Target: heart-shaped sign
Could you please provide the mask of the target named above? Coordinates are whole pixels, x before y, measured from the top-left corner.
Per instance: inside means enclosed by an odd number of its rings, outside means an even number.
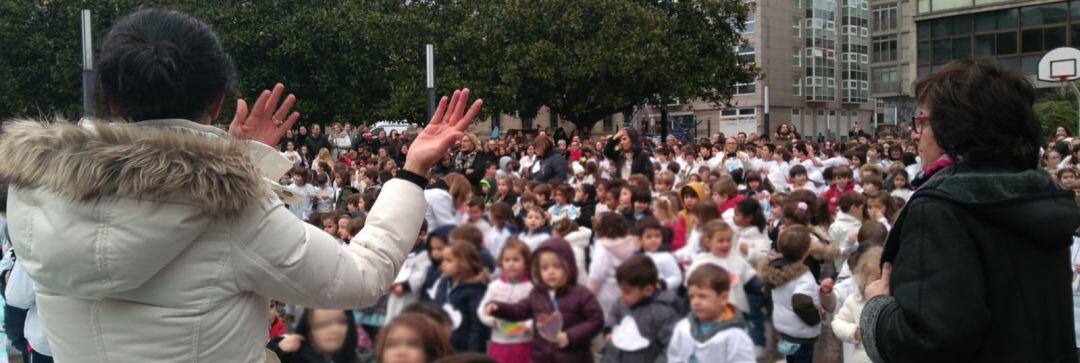
[[[551,314],[542,313],[535,322],[537,328],[537,332],[544,338],[553,343],[557,342],[558,335],[562,332],[563,324],[563,320],[560,312],[555,312]]]

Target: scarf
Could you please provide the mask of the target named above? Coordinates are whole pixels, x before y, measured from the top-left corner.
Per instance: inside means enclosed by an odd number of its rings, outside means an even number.
[[[469,152],[462,153],[458,153],[454,160],[454,168],[460,170],[466,170],[471,169],[475,158],[477,155],[477,151],[478,150],[474,149]]]

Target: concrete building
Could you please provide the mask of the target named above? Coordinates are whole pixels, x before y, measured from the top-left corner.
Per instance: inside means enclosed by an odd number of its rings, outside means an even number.
[[[917,0],[917,12],[914,18],[916,25],[916,71],[918,75],[927,74],[953,59],[972,56],[993,58],[1008,66],[1018,68],[1031,75],[1037,73],[1038,60],[1048,51],[1061,46],[1080,46],[1080,1],[1011,0]],[[1057,83],[1035,82],[1038,87],[1056,87]]]
[[[877,124],[884,128],[894,128],[899,124],[911,120],[918,112],[914,100],[911,86],[916,77],[916,36],[915,32],[916,0],[872,0],[870,4],[871,10],[871,47],[870,51],[871,85],[871,98],[876,102]]]

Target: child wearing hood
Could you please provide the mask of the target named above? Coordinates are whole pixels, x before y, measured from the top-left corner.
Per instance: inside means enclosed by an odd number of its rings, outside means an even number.
[[[731,288],[729,273],[719,266],[708,264],[694,271],[689,277],[687,284],[691,301],[692,313],[676,325],[666,354],[667,362],[672,363],[706,362],[749,363],[756,362],[751,338],[744,329],[745,323],[734,307],[728,303],[728,295]]]
[[[451,225],[439,227],[429,233],[425,244],[430,263],[423,280],[423,283],[419,292],[421,301],[431,301],[435,299],[437,286],[442,279],[442,273],[440,268],[443,258],[443,248],[449,244],[449,234],[455,227]]]
[[[704,186],[699,182],[692,182],[688,183],[679,190],[679,198],[682,208],[678,213],[678,223],[681,223],[682,229],[688,234],[695,228],[695,222],[692,217],[692,212],[696,204],[705,198],[705,193]],[[684,247],[686,240],[682,243],[675,239],[671,247],[671,251],[675,252]]]
[[[601,216],[600,224],[596,227],[596,244],[600,248],[594,248],[588,275],[587,288],[595,294],[604,311],[606,327],[614,324],[612,312],[612,307],[617,303],[619,296],[619,287],[615,277],[615,271],[618,266],[635,254],[635,237],[629,234],[629,223],[622,215],[609,212]]]
[[[491,303],[485,306],[486,313],[496,318],[511,321],[522,321],[533,318],[532,363],[546,363],[593,362],[593,355],[590,349],[591,341],[602,331],[604,324],[604,313],[596,299],[590,291],[577,283],[577,266],[571,247],[564,239],[552,238],[541,244],[534,252],[530,271],[534,286],[527,299],[514,304],[500,303]],[[563,323],[559,329],[558,319]],[[559,318],[552,318],[556,313]]]

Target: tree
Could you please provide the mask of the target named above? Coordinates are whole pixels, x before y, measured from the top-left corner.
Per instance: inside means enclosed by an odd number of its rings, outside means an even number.
[[[1075,129],[1078,120],[1076,103],[1061,96],[1056,94],[1047,96],[1037,101],[1034,106],[1034,110],[1041,126],[1042,135],[1050,136],[1057,127],[1062,126],[1071,131]]]
[[[455,20],[467,26],[449,35],[444,44],[456,55],[473,50],[468,57],[461,57],[452,69],[464,71],[459,76],[463,84],[476,84],[484,92],[479,92],[494,108],[528,117],[534,116],[540,107],[547,106],[582,130],[588,130],[606,115],[631,109],[645,101],[655,104],[666,104],[676,99],[699,99],[718,104],[729,100],[735,83],[752,81],[758,73],[751,61],[736,56],[735,48],[745,43],[739,34],[750,6],[742,0],[671,1],[598,0],[585,2],[570,0],[541,0],[507,1],[476,1]]]

